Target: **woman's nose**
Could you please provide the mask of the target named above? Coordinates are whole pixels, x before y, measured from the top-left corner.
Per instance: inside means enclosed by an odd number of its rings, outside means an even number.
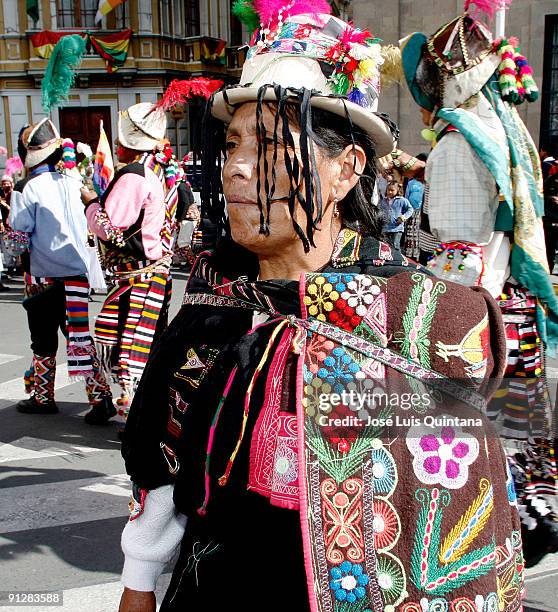
[[[227,158],[224,168],[224,177],[229,180],[233,179],[245,181],[249,181],[254,178],[257,165],[257,150],[253,153],[246,150],[242,151],[238,150],[233,152]]]

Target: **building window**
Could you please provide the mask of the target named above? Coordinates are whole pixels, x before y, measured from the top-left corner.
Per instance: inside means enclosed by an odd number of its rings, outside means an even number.
[[[116,29],[124,29],[129,27],[129,21],[127,11],[128,2],[124,2],[116,7],[113,12],[115,17],[116,26],[115,24]]]
[[[230,17],[230,46],[241,46],[243,43],[243,36],[242,25],[238,18],[231,12]]]
[[[161,0],[160,6],[161,28],[161,33],[164,35],[171,35],[170,25],[172,20],[171,15],[171,0]]]
[[[98,0],[57,0],[57,22],[59,28],[96,28],[95,17],[98,7]]]
[[[200,23],[199,0],[183,0],[184,4],[184,14],[185,36],[187,37],[200,35]]]
[[[543,77],[542,106],[542,115],[540,141],[542,146],[550,144],[558,146],[558,15],[547,15],[545,26],[545,43]]]

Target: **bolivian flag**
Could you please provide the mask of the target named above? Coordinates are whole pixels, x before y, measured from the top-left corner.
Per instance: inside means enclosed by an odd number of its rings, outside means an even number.
[[[108,72],[114,72],[124,65],[127,57],[132,30],[128,29],[123,31],[100,35],[90,34],[89,39],[93,47],[106,62]]]
[[[81,32],[74,32],[68,31],[62,32],[42,31],[31,35],[30,38],[35,51],[38,57],[45,59],[49,59],[54,48],[61,38],[68,35],[78,34],[84,38],[86,38],[88,34]]]
[[[119,5],[123,3],[126,0],[99,0],[98,10],[95,19],[95,24],[101,21],[103,17],[109,13]]]

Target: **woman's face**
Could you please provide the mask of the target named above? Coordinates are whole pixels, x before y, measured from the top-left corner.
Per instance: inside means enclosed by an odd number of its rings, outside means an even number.
[[[258,145],[256,133],[256,103],[245,103],[237,109],[227,131],[226,141],[227,155],[223,172],[223,184],[232,236],[234,241],[256,254],[268,255],[296,244],[299,239],[294,231],[287,198],[289,193],[290,183],[284,164],[284,151],[280,128],[278,132],[278,138],[274,200],[270,206],[270,236],[260,234],[260,213],[257,203],[257,173]],[[312,170],[320,176],[324,219],[322,226],[328,226],[333,212],[333,200],[336,196],[335,190],[337,181],[341,173],[341,166],[336,159],[328,158],[321,149],[315,145],[316,167]],[[263,120],[266,130],[269,167],[268,175],[270,184],[273,149],[274,115],[270,108],[263,106]],[[300,163],[300,130],[291,124],[290,128],[295,147],[295,151]],[[305,214],[297,202],[293,217],[303,229],[306,225]],[[261,177],[260,196],[265,208],[264,170],[262,158],[261,165]]]

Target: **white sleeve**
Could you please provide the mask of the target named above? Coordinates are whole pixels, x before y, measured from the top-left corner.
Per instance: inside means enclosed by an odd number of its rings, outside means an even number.
[[[170,561],[181,542],[186,525],[187,517],[176,510],[173,499],[173,485],[166,485],[150,491],[146,497],[143,513],[136,519],[127,523],[123,531],[121,539],[121,546],[125,556],[125,560],[121,580],[124,586],[133,590],[147,592],[154,591],[156,583],[164,568],[166,563]]]
[[[493,234],[499,200],[496,182],[486,166],[461,134],[457,132],[450,132],[444,136],[429,156],[426,168],[426,180],[428,184],[428,215],[431,233],[441,242],[461,241],[481,245],[489,244]]]
[[[36,205],[31,190],[26,188],[23,194],[13,191],[10,203],[10,211],[8,219],[9,225],[15,230],[23,232],[32,233],[35,227],[35,209]]]

